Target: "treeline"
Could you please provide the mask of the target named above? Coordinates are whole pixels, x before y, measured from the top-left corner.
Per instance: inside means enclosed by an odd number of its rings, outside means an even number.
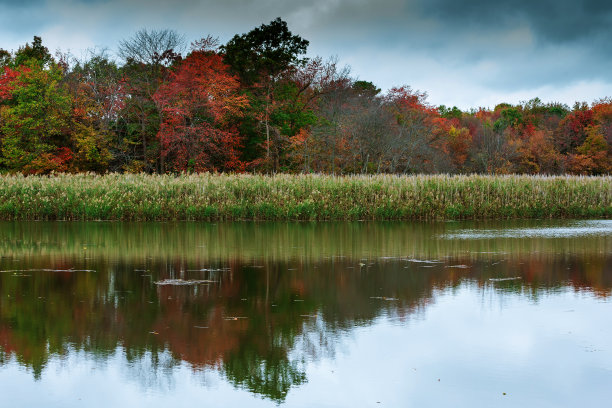
[[[450,173],[609,174],[612,170],[612,99],[603,99],[592,104],[576,103],[572,108],[560,103],[543,104],[538,98],[516,105],[500,104],[493,108],[464,112],[455,107],[433,106],[426,101],[426,94],[402,85],[383,93],[371,82],[356,79],[333,59],[305,58],[309,41],[291,33],[283,20],[277,19],[236,37],[222,45],[211,36],[195,42],[186,52],[184,38],[172,30],[141,30],[117,46],[118,61],[105,52],[91,51],[86,58],[77,59],[63,54],[53,56],[38,37],[13,53],[0,49],[0,172],[43,174],[54,172],[143,172],[152,173],[221,171],[289,172],[349,174],[362,173]]]

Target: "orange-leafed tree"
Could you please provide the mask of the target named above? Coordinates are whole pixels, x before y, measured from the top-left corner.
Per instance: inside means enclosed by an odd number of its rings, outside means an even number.
[[[612,160],[609,151],[609,146],[601,130],[601,125],[588,126],[585,131],[587,136],[583,144],[577,148],[577,154],[568,156],[569,166],[571,171],[580,174],[589,174],[594,175],[609,174],[612,170]]]
[[[386,170],[393,172],[432,172],[449,171],[452,167],[447,153],[449,149],[446,144],[445,135],[446,120],[441,118],[436,107],[432,106],[426,101],[427,93],[412,90],[408,85],[396,88],[392,88],[385,97],[386,110],[391,113],[394,119],[395,136],[385,145],[389,166]]]
[[[562,172],[564,168],[564,162],[563,157],[555,148],[552,136],[552,132],[548,130],[536,130],[527,138],[521,140],[518,149],[516,163],[516,172],[521,173],[529,173],[558,174]]]
[[[462,169],[467,160],[472,142],[472,135],[467,127],[455,127],[452,123],[446,128],[447,138],[447,145],[452,162],[456,169]]]
[[[179,171],[241,171],[245,165],[239,160],[240,136],[233,123],[240,116],[248,103],[246,97],[239,95],[239,81],[228,72],[228,68],[216,49],[216,40],[209,37],[193,44],[192,51],[178,66],[168,82],[161,86],[153,97],[162,114],[161,125],[158,133],[164,165],[168,170]]]
[[[596,123],[600,126],[600,130],[606,141],[608,145],[612,145],[612,98],[607,98],[598,101],[593,104],[592,109],[594,115],[594,119]]]

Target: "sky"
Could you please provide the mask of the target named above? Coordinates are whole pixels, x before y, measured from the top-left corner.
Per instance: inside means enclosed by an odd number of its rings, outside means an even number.
[[[177,0],[0,0],[0,48],[15,50],[38,34],[49,49],[67,51],[79,57],[89,48],[116,50],[119,41],[128,38],[140,29],[174,29],[191,41],[210,35],[217,37],[225,44],[233,35],[245,33],[278,17],[286,21],[291,31],[310,41],[308,56],[337,57],[340,65],[349,65],[353,76],[361,80],[371,81],[384,90],[395,86],[410,85],[413,89],[427,92],[429,102],[435,105],[457,106],[463,109],[494,106],[500,102],[517,103],[538,97],[545,102],[562,102],[571,106],[576,101],[590,102],[612,95],[612,0],[478,0],[470,1],[448,0]]]

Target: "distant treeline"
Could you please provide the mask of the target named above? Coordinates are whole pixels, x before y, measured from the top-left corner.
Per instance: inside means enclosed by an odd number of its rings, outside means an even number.
[[[117,45],[117,61],[106,52],[92,51],[81,60],[64,54],[53,56],[38,37],[11,53],[0,48],[0,172],[43,174],[54,172],[144,172],[148,173],[230,171],[354,174],[391,173],[446,173],[609,174],[612,170],[612,99],[603,99],[592,104],[576,103],[572,108],[560,103],[543,104],[538,98],[516,105],[501,103],[492,110],[482,109],[465,112],[455,107],[433,106],[426,101],[426,94],[402,85],[383,94],[373,83],[351,77],[349,68],[339,67],[335,59],[305,58],[309,41],[291,33],[283,20],[277,19],[221,44],[213,36],[194,42],[187,52],[184,37],[171,30],[142,30]]]

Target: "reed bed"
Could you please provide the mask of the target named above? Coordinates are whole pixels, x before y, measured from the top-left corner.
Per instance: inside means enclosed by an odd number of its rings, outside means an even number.
[[[33,176],[11,175],[0,176],[0,219],[8,220],[356,220],[419,219],[423,220],[464,219],[553,218],[591,218],[612,216],[612,177],[544,176],[419,175],[413,176],[378,175],[374,176],[280,175],[269,176],[240,174],[159,175],[111,174],[106,175],[84,174]]]

